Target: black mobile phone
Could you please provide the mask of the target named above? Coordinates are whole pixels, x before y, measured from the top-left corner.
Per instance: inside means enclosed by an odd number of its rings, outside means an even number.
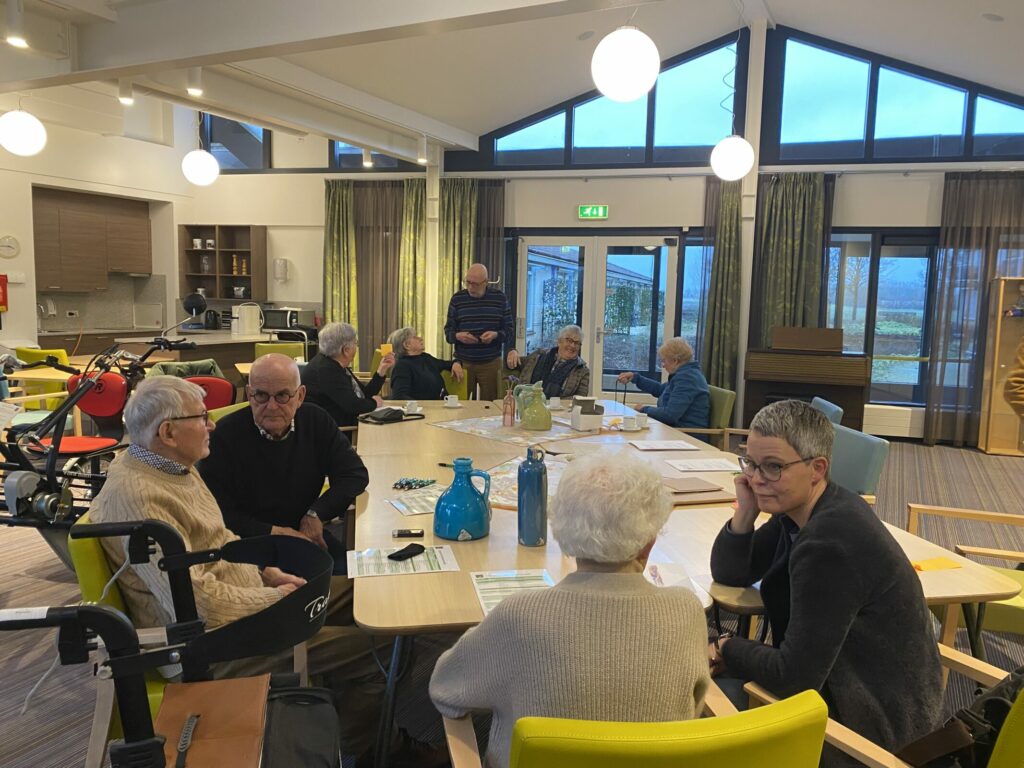
[[[424,529],[393,529],[392,536],[394,538],[422,538],[424,534]]]
[[[390,560],[399,561],[409,559],[424,552],[425,548],[421,544],[415,543],[411,543],[402,549],[392,553],[387,556]]]

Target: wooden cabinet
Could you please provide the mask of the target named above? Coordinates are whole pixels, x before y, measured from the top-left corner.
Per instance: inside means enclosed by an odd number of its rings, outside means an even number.
[[[148,202],[41,188],[33,188],[33,211],[37,291],[44,293],[81,293],[107,290],[107,272],[139,274],[152,274],[152,255]]]
[[[253,301],[262,302],[267,301],[267,232],[265,226],[234,225],[180,225],[179,230],[179,290],[182,296],[201,290],[207,297],[237,302]]]
[[[152,274],[152,260],[150,220],[123,216],[106,216],[107,245],[107,271],[113,273]]]
[[[1016,349],[1024,340],[1024,278],[995,278],[990,285],[989,320],[985,353],[978,447],[986,453],[1013,456],[1024,456],[1024,420],[1019,417],[1007,399],[1006,390],[1007,377],[1016,369]]]

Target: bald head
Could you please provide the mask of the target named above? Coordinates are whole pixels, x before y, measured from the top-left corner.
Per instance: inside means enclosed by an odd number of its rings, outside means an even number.
[[[286,434],[291,427],[296,412],[304,400],[305,388],[301,383],[298,367],[293,359],[281,354],[274,353],[260,357],[254,362],[250,372],[247,393],[254,421],[260,427],[273,436],[279,438]]]
[[[482,263],[475,263],[470,266],[465,275],[464,280],[467,290],[472,297],[477,298],[482,297],[486,292],[488,280],[488,270]]]
[[[254,387],[272,382],[282,384],[287,387],[294,388],[300,386],[300,374],[296,362],[291,358],[285,355],[277,353],[272,353],[257,358],[252,366],[249,377],[250,385]]]

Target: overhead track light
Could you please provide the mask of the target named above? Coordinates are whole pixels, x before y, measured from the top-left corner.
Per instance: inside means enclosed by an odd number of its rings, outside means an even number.
[[[30,156],[38,154],[45,146],[47,142],[47,133],[45,127],[34,115],[20,109],[7,112],[0,116],[0,145],[7,151],[20,156]]]
[[[187,72],[187,86],[186,90],[189,96],[196,97],[202,96],[204,92],[202,81],[202,67],[190,67]]]
[[[118,99],[121,104],[126,106],[130,106],[134,104],[134,92],[132,82],[130,78],[121,78],[118,82]]]
[[[427,144],[427,140],[425,135],[420,137],[418,144],[417,162],[422,165],[428,165]]]
[[[24,0],[6,0],[6,42],[13,47],[22,48],[27,48],[28,46],[24,31]]]
[[[362,163],[364,168],[373,168],[373,162],[370,149],[362,149]]]

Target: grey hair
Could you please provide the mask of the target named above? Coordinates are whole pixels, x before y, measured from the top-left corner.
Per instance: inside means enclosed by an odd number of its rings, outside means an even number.
[[[586,454],[570,463],[563,473],[551,505],[551,525],[553,534],[564,554],[602,563],[625,563],[636,557],[644,547],[655,539],[669,517],[672,505],[659,474],[651,465],[629,452],[622,452]]]
[[[396,356],[400,357],[406,354],[404,346],[404,343],[415,336],[415,329],[411,327],[403,327],[393,332],[389,338],[389,342],[392,346],[392,350]]]
[[[583,332],[579,325],[570,324],[563,327],[558,333],[557,340],[560,340],[571,332],[575,332],[582,341],[583,336]]]
[[[185,408],[190,399],[194,398],[202,402],[205,392],[199,385],[174,376],[159,375],[146,378],[135,388],[125,407],[123,417],[126,429],[133,443],[147,447],[151,444],[162,422],[168,419],[186,415]]]
[[[694,353],[692,346],[686,340],[681,337],[674,337],[665,341],[658,350],[659,354],[664,358],[676,361],[684,364],[692,360]]]
[[[334,322],[326,325],[321,329],[318,335],[318,346],[321,353],[329,357],[337,357],[345,347],[356,343],[357,334],[355,329],[351,324],[343,322]]]
[[[750,429],[762,436],[781,439],[790,445],[801,458],[824,457],[830,460],[834,434],[832,424],[824,414],[805,402],[797,400],[782,400],[767,405],[756,414],[750,425]]]

